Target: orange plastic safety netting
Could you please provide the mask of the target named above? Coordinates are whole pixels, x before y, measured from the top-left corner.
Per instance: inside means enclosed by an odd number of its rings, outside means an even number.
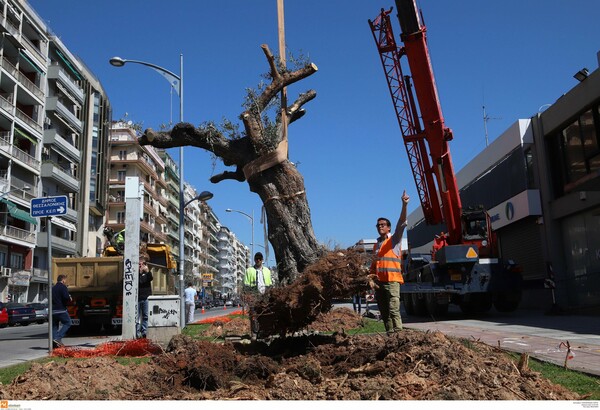
[[[60,357],[83,358],[89,357],[112,356],[143,357],[163,352],[161,347],[148,339],[134,339],[136,340],[118,341],[113,341],[100,344],[92,348],[72,347],[66,346],[55,348],[52,353],[52,356]]]
[[[239,316],[244,315],[244,314],[243,310],[238,310],[231,312],[229,315],[225,316],[219,316],[205,319],[193,322],[193,324],[211,324],[216,322],[220,322],[225,323],[229,322],[234,318],[232,317]]]

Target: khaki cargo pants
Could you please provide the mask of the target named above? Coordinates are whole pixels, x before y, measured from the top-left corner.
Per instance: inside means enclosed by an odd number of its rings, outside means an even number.
[[[402,330],[402,322],[400,314],[400,282],[378,282],[379,288],[375,290],[378,305],[382,320],[384,324],[385,328],[388,333],[391,333]]]

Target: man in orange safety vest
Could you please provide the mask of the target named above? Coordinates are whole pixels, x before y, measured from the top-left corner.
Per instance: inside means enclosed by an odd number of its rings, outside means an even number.
[[[389,334],[402,330],[402,322],[400,314],[400,285],[404,283],[401,269],[402,265],[401,252],[401,241],[407,222],[407,205],[409,201],[409,197],[404,190],[402,197],[402,206],[401,213],[393,234],[391,234],[391,222],[385,218],[378,218],[376,226],[379,236],[373,250],[373,259],[370,269],[370,273],[375,280],[375,292],[380,313],[387,332]]]

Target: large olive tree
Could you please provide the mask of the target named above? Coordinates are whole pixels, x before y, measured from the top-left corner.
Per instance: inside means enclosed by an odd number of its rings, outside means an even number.
[[[211,182],[217,183],[227,179],[247,182],[251,191],[259,195],[266,210],[269,240],[275,252],[280,282],[285,283],[291,281],[322,254],[322,248],[315,238],[303,179],[296,166],[287,159],[287,126],[302,117],[305,113],[303,106],[317,95],[313,89],[299,95],[293,104],[283,107],[272,120],[266,112],[280,101],[278,97],[284,88],[317,72],[316,64],[307,63],[294,70],[288,70],[278,63],[267,46],[263,44],[262,48],[269,65],[269,83],[259,88],[258,92],[250,92],[240,119],[243,124],[243,131],[239,132],[239,127],[229,122],[218,127],[210,121],[197,127],[188,123],[177,123],[170,131],[162,132],[147,129],[139,140],[142,145],[150,145],[160,148],[170,148],[182,146],[195,146],[209,151],[222,160],[224,165],[235,167],[234,171],[226,171],[211,178]]]

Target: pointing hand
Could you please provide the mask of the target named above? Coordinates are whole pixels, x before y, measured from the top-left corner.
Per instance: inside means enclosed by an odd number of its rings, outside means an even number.
[[[405,190],[404,189],[402,197],[402,201],[404,204],[408,204],[408,203],[410,199],[411,198],[407,195]]]

